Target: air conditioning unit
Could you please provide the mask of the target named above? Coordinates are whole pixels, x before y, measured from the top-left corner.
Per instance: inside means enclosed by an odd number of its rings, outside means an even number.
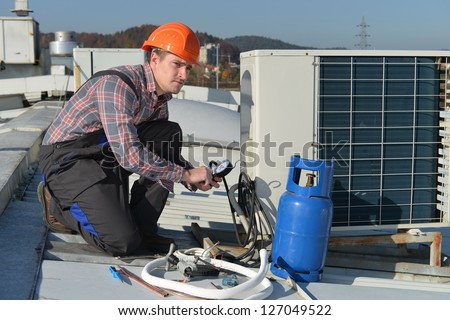
[[[79,88],[82,84],[94,74],[99,71],[122,65],[127,65],[144,64],[146,60],[146,52],[140,49],[132,49],[122,48],[118,49],[114,48],[73,48],[73,62],[74,66],[73,69],[75,90]]]
[[[448,88],[450,52],[440,51],[290,50],[258,50],[241,53],[241,168],[255,180],[256,191],[265,209],[275,223],[279,199],[285,189],[291,155],[298,154],[307,159],[335,161],[333,197],[334,209],[333,230],[412,228],[449,225],[449,152],[450,140]]]

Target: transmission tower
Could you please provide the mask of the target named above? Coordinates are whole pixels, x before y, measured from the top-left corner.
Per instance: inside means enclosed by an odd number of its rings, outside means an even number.
[[[359,37],[359,43],[354,45],[356,46],[356,47],[363,50],[366,49],[371,46],[371,45],[367,43],[367,38],[371,36],[367,34],[366,28],[370,26],[366,24],[364,16],[363,15],[361,22],[356,26],[360,28],[360,33],[355,36],[358,37]]]

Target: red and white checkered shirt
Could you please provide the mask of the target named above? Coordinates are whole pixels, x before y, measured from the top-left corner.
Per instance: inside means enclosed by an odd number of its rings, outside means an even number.
[[[159,97],[156,93],[156,84],[149,64],[129,66],[121,66],[114,69],[126,74],[133,82],[140,96],[136,96],[132,88],[115,75],[108,75],[91,79],[84,84],[60,111],[49,128],[43,140],[43,145],[47,145],[65,141],[74,140],[86,134],[103,128],[110,146],[120,166],[129,171],[156,181],[173,193],[173,182],[181,182],[183,167],[168,161],[149,151],[139,140],[136,126],[148,120],[168,120],[168,110],[167,101],[173,97],[170,93]],[[191,164],[186,161],[186,168],[192,168]]]

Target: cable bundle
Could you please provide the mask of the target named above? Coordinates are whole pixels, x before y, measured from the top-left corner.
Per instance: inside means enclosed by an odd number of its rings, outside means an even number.
[[[245,172],[241,172],[239,176],[238,183],[229,188],[227,183],[225,177],[222,178],[228,197],[234,225],[237,243],[241,246],[247,248],[246,252],[234,258],[244,264],[249,264],[249,262],[258,258],[257,250],[266,249],[270,245],[273,238],[274,231],[266,214],[256,194],[254,181]],[[236,216],[238,216],[246,232],[244,241],[241,240],[237,226]],[[269,235],[269,239],[268,244],[264,245],[264,235]],[[261,237],[260,245],[257,247],[258,236]],[[255,266],[260,262],[255,262],[250,266]],[[237,200],[234,196],[237,190]]]

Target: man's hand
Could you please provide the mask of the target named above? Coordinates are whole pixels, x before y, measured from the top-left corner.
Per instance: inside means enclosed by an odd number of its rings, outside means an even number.
[[[192,185],[203,191],[208,191],[213,187],[218,188],[219,186],[218,182],[222,182],[222,179],[218,177],[214,178],[213,174],[211,169],[206,167],[198,167],[200,168],[195,168],[184,171],[182,181]]]

